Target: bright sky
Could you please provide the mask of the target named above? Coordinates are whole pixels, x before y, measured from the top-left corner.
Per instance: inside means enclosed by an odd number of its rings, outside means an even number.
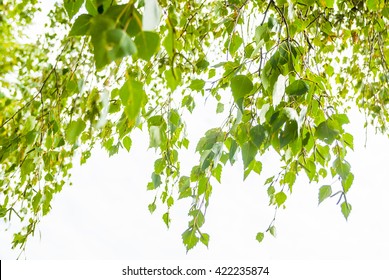
[[[389,141],[385,136],[376,135],[369,129],[367,148],[364,148],[365,133],[362,117],[355,114],[352,119],[353,125],[348,126],[355,137],[355,152],[349,154],[348,158],[355,176],[354,184],[347,197],[353,208],[348,223],[342,216],[336,198],[330,199],[318,206],[318,188],[323,184],[309,184],[303,174],[297,181],[293,194],[287,201],[287,209],[277,213],[277,239],[267,235],[260,245],[255,239],[256,232],[266,229],[273,216],[273,209],[267,206],[268,200],[263,182],[267,177],[276,173],[278,164],[274,157],[268,156],[261,159],[264,168],[262,178],[253,174],[243,183],[242,166],[237,164],[233,167],[224,167],[221,184],[215,184],[203,231],[211,235],[209,248],[199,245],[187,254],[181,240],[181,233],[187,228],[189,200],[177,201],[172,210],[172,225],[168,231],[161,218],[164,209],[158,209],[152,216],[146,207],[154,199],[154,193],[145,191],[152,170],[153,162],[157,157],[152,150],[147,150],[148,142],[147,133],[136,132],[133,136],[133,147],[129,154],[124,151],[110,159],[104,151],[96,150],[86,165],[74,169],[73,186],[65,188],[54,200],[52,212],[42,220],[35,237],[29,242],[25,257],[31,259],[239,259],[389,259],[389,221],[386,216],[389,211],[389,198],[387,157],[389,153]],[[183,153],[181,158],[184,171],[188,170],[199,158],[192,155],[197,141],[207,129],[219,126],[223,120],[214,116],[214,106],[209,101],[206,106],[199,106],[188,120],[192,151]],[[0,239],[0,259],[15,259],[19,252],[10,249],[12,235],[5,233]]]

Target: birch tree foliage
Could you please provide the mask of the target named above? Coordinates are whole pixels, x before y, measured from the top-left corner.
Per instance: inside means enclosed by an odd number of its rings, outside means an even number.
[[[365,113],[365,123],[386,134],[388,125],[389,81],[388,63],[389,57],[389,4],[383,0],[272,0],[268,1],[242,0],[217,1],[151,0],[138,1],[90,0],[70,0],[58,1],[48,15],[42,36],[32,36],[34,18],[42,16],[39,1],[1,0],[0,6],[0,217],[4,220],[2,231],[15,220],[22,226],[14,232],[13,247],[24,248],[29,236],[34,234],[38,222],[50,212],[52,198],[63,189],[69,179],[75,153],[81,153],[81,164],[86,162],[95,146],[102,146],[111,155],[132,148],[132,131],[139,129],[149,135],[149,147],[156,151],[154,168],[146,188],[155,194],[155,199],[147,206],[152,214],[158,208],[164,209],[162,218],[168,227],[171,223],[170,214],[177,199],[191,200],[188,228],[183,229],[182,240],[187,250],[201,243],[207,247],[211,237],[202,230],[213,189],[221,184],[223,167],[243,161],[242,177],[261,175],[263,154],[275,152],[283,166],[269,178],[258,177],[258,186],[267,189],[270,207],[284,208],[293,190],[297,176],[307,176],[310,182],[318,184],[318,204],[333,196],[346,220],[353,209],[346,196],[355,179],[346,155],[353,147],[353,136],[346,130],[349,108],[354,107]],[[199,141],[191,144],[186,133],[192,128],[184,116],[193,112],[199,100],[215,100],[214,114],[225,116],[225,121],[217,127],[211,127]],[[184,149],[192,149],[199,162],[188,173],[180,169],[181,153]],[[260,243],[268,234],[275,235],[275,219],[269,225],[253,235]]]

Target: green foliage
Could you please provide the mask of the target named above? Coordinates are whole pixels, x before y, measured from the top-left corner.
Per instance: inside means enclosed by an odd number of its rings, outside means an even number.
[[[61,191],[69,179],[75,153],[81,155],[80,162],[85,164],[97,142],[112,156],[123,149],[131,151],[133,130],[138,129],[149,135],[149,147],[155,151],[156,157],[147,189],[155,193],[155,198],[147,207],[152,214],[158,207],[163,209],[162,221],[169,227],[171,222],[171,212],[178,198],[191,200],[188,227],[181,236],[187,251],[201,243],[208,247],[210,236],[202,231],[214,184],[223,184],[222,175],[225,165],[243,161],[243,180],[252,173],[260,175],[266,163],[263,156],[270,152],[277,155],[282,165],[263,184],[274,211],[286,207],[300,176],[307,176],[310,182],[322,185],[318,191],[319,204],[329,197],[339,196],[340,209],[347,220],[351,211],[347,196],[354,181],[351,165],[347,162],[347,153],[354,148],[353,135],[347,132],[348,110],[351,103],[365,112],[366,124],[386,133],[389,119],[388,35],[389,7],[385,1],[249,1],[154,1],[145,10],[144,1],[78,0],[57,1],[48,15],[49,22],[36,38],[27,31],[40,5],[37,1],[1,1],[0,32],[0,216],[7,225],[17,218],[23,226],[15,231],[13,246],[24,248],[29,236],[33,235],[40,219],[50,211],[52,198]],[[198,104],[212,99],[216,105],[213,111],[225,118],[220,126],[210,127],[195,147],[197,162],[188,175],[181,168],[182,150],[192,148],[186,133],[192,129],[187,116],[193,112]],[[274,218],[268,228],[255,237],[261,243],[265,234],[275,235]]]

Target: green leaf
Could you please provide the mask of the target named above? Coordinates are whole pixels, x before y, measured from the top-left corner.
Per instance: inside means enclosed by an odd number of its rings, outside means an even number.
[[[119,95],[121,99],[122,103],[125,108],[125,112],[130,121],[134,121],[143,107],[147,101],[147,97],[145,92],[144,92],[142,83],[132,79],[128,79],[124,84],[119,91]]]
[[[64,0],[64,6],[67,13],[70,19],[72,19],[75,14],[79,11],[84,2],[84,0]]]
[[[201,153],[200,164],[200,166],[202,171],[206,170],[211,164],[215,157],[215,153],[213,151],[209,150],[206,150]]]
[[[93,17],[87,14],[82,14],[76,19],[69,33],[69,36],[81,36],[88,35],[91,27],[91,21]]]
[[[152,179],[152,181],[154,189],[156,189],[162,184],[161,177],[160,175],[155,173],[156,172],[153,172],[151,177]]]
[[[265,24],[264,25],[258,26],[255,31],[255,39],[258,45],[261,41],[265,42],[269,41],[270,37],[269,25]]]
[[[354,175],[350,172],[345,180],[342,180],[342,184],[344,192],[347,193],[351,186],[352,186],[354,179]]]
[[[223,165],[219,164],[214,168],[213,167],[212,174],[216,179],[220,184],[221,182],[221,176],[222,170],[222,166]]]
[[[276,193],[274,197],[275,197],[275,200],[279,208],[280,207],[285,202],[287,198],[286,194],[282,191],[281,191],[277,193]]]
[[[208,234],[206,233],[201,233],[200,240],[204,245],[208,247],[209,242],[209,238],[210,238]]]
[[[0,207],[0,218],[1,218],[5,217],[8,211],[5,207]]]
[[[281,131],[279,139],[280,139],[280,148],[282,148],[298,138],[298,126],[296,121],[288,121],[285,126],[284,130],[282,131]]]
[[[47,173],[44,178],[45,180],[45,181],[49,182],[54,180],[54,178],[51,173]]]
[[[306,173],[310,181],[311,181],[315,178],[316,172],[316,165],[314,161],[310,159],[308,159],[305,163],[304,168],[305,166],[304,170]]]
[[[205,134],[205,137],[202,137],[199,141],[196,147],[196,151],[201,152],[205,150],[211,150],[214,145],[218,142],[222,141],[224,136],[224,132],[219,128],[211,128],[213,129],[209,129]]]
[[[224,104],[219,102],[217,105],[216,113],[220,113],[224,112]]]
[[[241,149],[242,149],[242,156],[244,165],[244,169],[246,169],[253,160],[254,160],[257,153],[258,149],[251,141],[244,143]]]
[[[179,199],[180,199],[191,196],[192,195],[192,191],[190,187],[190,178],[186,176],[182,176],[179,181]]]
[[[148,209],[151,214],[156,210],[156,205],[154,201],[153,203],[152,203],[148,205]]]
[[[203,90],[205,83],[205,81],[200,79],[194,79],[191,81],[191,85],[190,83],[189,88],[195,91],[199,91]]]
[[[167,200],[166,202],[169,209],[174,203],[174,199],[171,195]]]
[[[163,214],[162,218],[167,227],[169,228],[170,224],[170,220],[171,222],[169,212],[167,212]]]
[[[154,32],[146,31],[142,31],[136,36],[135,40],[135,44],[138,52],[137,53],[140,58],[146,61],[149,61],[153,55],[157,52],[160,46],[160,39],[158,34]]]
[[[170,71],[165,71],[164,76],[165,74],[166,83],[169,88],[173,91],[180,85],[181,81],[181,73],[179,68],[171,68]]]
[[[332,125],[328,121],[324,121],[318,125],[316,129],[316,134],[315,132],[316,137],[328,144],[333,144],[331,143],[335,140],[339,133],[339,131],[334,129]]]
[[[347,161],[343,160],[338,157],[339,158],[336,158],[333,164],[333,167],[338,175],[343,179],[341,180],[346,180],[350,173],[351,166],[350,165]]]
[[[256,236],[256,240],[260,243],[263,241],[264,237],[264,233],[260,232],[258,232]]]
[[[191,226],[198,228],[202,227],[205,222],[205,218],[203,212],[202,214],[201,210],[196,209],[189,212],[189,215],[193,217],[193,220],[188,224]]]
[[[37,213],[40,207],[42,196],[41,192],[37,192],[32,201],[33,210],[36,214]]]
[[[76,121],[71,121],[67,128],[65,132],[66,138],[66,139],[70,144],[74,144],[77,140],[80,135],[84,130],[86,127],[86,125],[84,121],[80,118]]]
[[[351,134],[347,133],[344,133],[343,135],[343,139],[344,143],[348,146],[353,150],[354,148],[354,138]]]
[[[229,160],[231,164],[232,165],[235,161],[235,156],[238,146],[236,141],[232,139],[231,144],[229,148]]]
[[[275,226],[271,226],[269,229],[270,234],[274,237],[276,237],[276,230]]]
[[[285,93],[291,96],[299,96],[304,94],[308,92],[309,90],[309,86],[305,81],[301,80],[295,80],[294,82],[287,87],[286,86]]]
[[[190,187],[190,178],[187,176],[181,176],[179,183],[178,181],[178,185],[180,192],[181,192],[185,190]]]
[[[323,185],[319,190],[319,204],[325,200],[326,198],[330,197],[332,193],[332,189],[330,185]]]
[[[345,218],[347,220],[350,213],[352,209],[352,208],[351,204],[344,202],[341,205],[341,211]]]
[[[291,193],[292,192],[292,188],[296,180],[296,173],[292,172],[293,171],[289,171],[285,174],[284,179],[284,183],[289,185],[289,189]]]
[[[160,146],[162,142],[161,129],[161,127],[157,126],[153,126],[149,127],[149,135],[150,139],[149,144],[149,148],[156,148]]]
[[[162,158],[158,158],[160,159],[155,160],[154,165],[154,172],[157,174],[161,174],[165,168],[166,167],[166,163],[164,159]]]
[[[253,171],[259,175],[261,175],[260,174],[262,170],[262,163],[260,161],[252,160],[248,167],[244,172],[244,180],[246,179],[251,172],[252,171]]]
[[[256,125],[250,129],[250,136],[253,143],[259,148],[265,139],[266,135],[266,131],[264,127],[261,125]]]
[[[250,164],[253,165],[252,168],[253,171],[259,175],[261,174],[262,168],[262,163],[259,161],[254,161]]]
[[[196,232],[195,229],[191,228],[187,229],[182,235],[183,244],[184,244],[187,250],[188,251],[194,247],[195,246],[196,246],[199,240],[200,239],[196,236]]]
[[[228,37],[228,39],[225,44],[226,49],[228,49],[229,53],[233,56],[242,44],[243,43],[243,39],[237,34],[236,33],[231,37],[231,41]]]
[[[253,87],[253,83],[252,82],[247,76],[243,75],[238,75],[236,76],[232,77],[230,86],[235,101],[242,111],[242,108],[243,98],[248,95],[252,91]]]
[[[125,148],[129,153],[130,150],[132,145],[132,141],[130,137],[129,136],[125,136],[127,137],[124,137],[122,141],[123,141],[123,144]]]

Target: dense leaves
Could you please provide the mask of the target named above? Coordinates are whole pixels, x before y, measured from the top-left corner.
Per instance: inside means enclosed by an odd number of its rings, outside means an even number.
[[[15,232],[13,246],[24,247],[29,236],[33,234],[40,219],[50,211],[52,199],[68,182],[76,150],[81,155],[80,162],[85,164],[97,142],[112,156],[123,148],[129,152],[132,145],[132,132],[138,128],[149,135],[149,147],[155,150],[156,158],[147,188],[156,195],[147,207],[151,213],[163,207],[162,219],[168,227],[172,221],[170,213],[177,199],[191,200],[188,228],[183,231],[182,239],[187,251],[201,243],[208,247],[211,238],[203,230],[213,188],[223,183],[223,168],[238,161],[243,163],[243,180],[252,174],[261,174],[265,153],[275,153],[283,164],[262,185],[275,212],[286,205],[300,176],[306,176],[312,184],[319,183],[318,191],[319,203],[336,196],[345,219],[349,217],[352,208],[346,197],[354,181],[352,167],[347,160],[347,152],[353,148],[353,136],[347,132],[348,110],[351,103],[365,112],[366,123],[386,133],[389,117],[388,112],[389,8],[386,1],[315,1],[311,0],[267,1],[130,1],[92,0],[58,1],[47,16],[48,23],[33,34],[28,31],[37,14],[40,2],[21,1],[0,1],[0,111],[0,216],[7,224],[16,219],[21,222],[21,228]],[[193,113],[198,103],[211,99],[216,102],[215,112],[225,118],[219,127],[210,127],[198,143],[190,143],[187,134],[194,124],[186,123],[187,115]],[[198,160],[189,173],[181,169],[182,149],[192,149]],[[256,240],[261,243],[267,233],[275,236],[275,217],[268,227],[256,235]]]

